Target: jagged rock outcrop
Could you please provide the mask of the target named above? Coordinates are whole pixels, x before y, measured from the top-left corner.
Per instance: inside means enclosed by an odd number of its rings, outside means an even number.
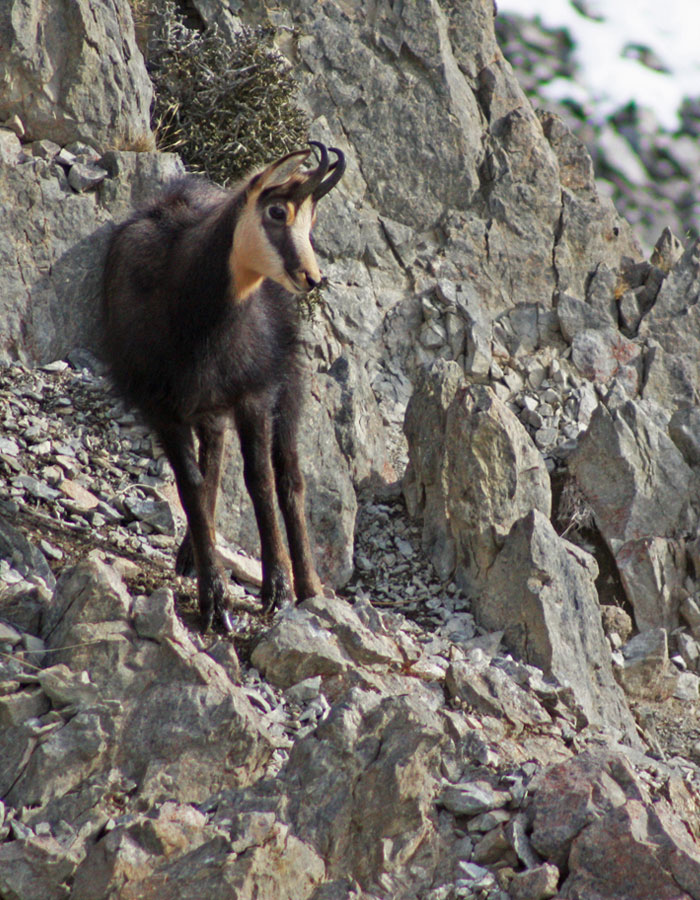
[[[3,49],[0,59],[0,122],[16,116],[20,119],[27,141],[52,141],[63,146],[77,141],[91,144],[103,152],[109,150],[151,149],[153,144],[150,122],[150,108],[153,92],[135,36],[132,16],[128,4],[111,0],[65,0],[27,4],[17,0],[9,0],[0,12],[0,45]]]
[[[110,224],[181,167],[171,156],[108,150],[93,119],[101,99],[74,90],[48,123],[42,100],[15,111],[0,131],[2,359],[44,363],[68,354],[73,368],[3,369],[0,410],[0,533],[0,895],[15,898],[278,897],[428,900],[609,896],[700,897],[694,806],[700,770],[690,759],[645,756],[646,717],[637,731],[619,684],[641,704],[661,696],[692,705],[698,686],[700,615],[696,601],[699,434],[690,401],[700,387],[690,331],[697,290],[697,248],[682,254],[667,234],[647,264],[629,227],[596,191],[590,158],[558,118],[532,111],[495,43],[491,0],[419,4],[239,3],[237,14],[200,0],[195,9],[225,29],[267,20],[300,79],[300,101],[311,116],[311,137],[343,146],[348,172],[319,212],[316,243],[328,284],[319,309],[305,327],[309,398],[302,430],[310,517],[320,569],[331,585],[353,580],[354,605],[330,592],[261,621],[254,586],[231,584],[238,633],[234,642],[189,629],[188,584],[172,580],[179,514],[171,477],[145,428],[107,394],[93,351],[100,261]],[[403,492],[435,571],[413,578],[423,559],[395,493],[384,490],[366,510],[353,559],[356,490],[397,481],[407,458],[399,429],[405,415],[410,462]],[[233,451],[219,525],[225,535],[254,552],[254,528]],[[601,614],[598,593],[604,574],[650,638],[629,635],[630,619]],[[80,0],[70,14],[110,9],[132,41],[125,1]],[[63,0],[45,0],[40,15],[68,16]],[[73,117],[88,129],[70,137],[57,130]],[[117,122],[124,109],[117,98],[103,122]],[[592,533],[600,567],[581,545]],[[2,64],[22,59],[18,38]],[[663,691],[641,690],[648,677]]]
[[[0,891],[21,900],[73,897],[85,899],[255,896],[263,889],[275,896],[313,898],[338,896],[440,898],[487,889],[496,897],[528,897],[538,884],[558,886],[563,897],[584,897],[593,884],[602,897],[662,896],[674,880],[696,898],[700,852],[691,835],[698,831],[695,793],[671,768],[610,740],[608,750],[599,749],[604,733],[589,725],[570,689],[544,678],[541,670],[471,644],[435,639],[398,616],[335,597],[318,597],[280,615],[258,643],[252,659],[269,682],[238,662],[232,645],[187,632],[175,613],[172,590],[161,588],[148,595],[130,596],[120,576],[128,561],[92,555],[64,573],[53,592],[45,592],[39,611],[41,638],[4,619],[0,631],[1,721]],[[32,548],[36,568],[25,568],[26,579],[39,578],[38,549]],[[23,647],[31,647],[35,669],[26,669]],[[651,796],[661,788],[672,803]],[[659,894],[644,893],[646,878]],[[604,870],[597,862],[615,851]]]

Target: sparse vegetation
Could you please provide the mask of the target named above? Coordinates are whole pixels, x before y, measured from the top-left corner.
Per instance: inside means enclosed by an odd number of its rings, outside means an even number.
[[[294,103],[296,84],[285,60],[271,45],[271,30],[244,28],[232,43],[213,26],[202,31],[187,25],[173,2],[165,0],[152,17],[148,54],[148,66],[156,94],[153,123],[159,150],[178,152],[190,169],[204,173],[211,179],[225,186],[235,181],[251,169],[306,143],[308,124],[305,116]]]
[[[594,528],[595,522],[592,508],[574,478],[569,478],[564,485],[561,493],[557,518],[559,523],[563,528],[562,537],[571,537],[571,533],[575,534],[583,530]]]

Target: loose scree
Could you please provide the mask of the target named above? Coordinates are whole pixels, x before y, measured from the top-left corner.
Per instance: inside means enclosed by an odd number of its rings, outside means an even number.
[[[178,574],[197,573],[200,617],[205,630],[215,624],[230,630],[224,580],[215,559],[215,511],[222,464],[226,420],[233,418],[238,432],[244,466],[244,479],[254,507],[261,545],[263,607],[269,609],[317,594],[322,587],[312,559],[304,512],[304,483],[298,460],[297,439],[301,389],[298,295],[310,290],[322,280],[310,238],[318,200],[337,184],[346,167],[343,153],[318,143],[310,142],[317,156],[313,169],[303,168],[313,149],[293,151],[229,191],[192,176],[172,183],[157,200],[116,228],[108,251],[104,276],[103,311],[105,353],[117,388],[142,414],[158,437],[172,467],[189,526],[176,558]],[[286,526],[288,553],[276,516],[275,493]]]

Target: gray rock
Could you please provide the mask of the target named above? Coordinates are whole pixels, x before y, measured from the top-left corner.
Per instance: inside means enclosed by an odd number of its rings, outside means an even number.
[[[160,534],[175,535],[175,523],[170,505],[166,500],[144,500],[134,496],[125,498],[124,504],[129,513],[138,520],[148,525]]]
[[[492,810],[501,809],[511,800],[510,792],[495,790],[490,783],[483,781],[476,781],[447,787],[440,796],[440,803],[446,808],[458,815],[475,816]]]
[[[507,719],[516,729],[522,729],[524,725],[536,726],[551,723],[551,717],[536,699],[511,679],[506,672],[495,666],[473,664],[467,661],[456,661],[451,664],[446,675],[446,687],[452,697],[458,697],[471,707],[485,714]]]
[[[42,552],[28,541],[21,532],[16,529],[4,519],[0,517],[0,559],[6,560],[11,563],[12,567],[24,576],[32,575],[41,579],[46,585],[48,589],[52,590],[55,584],[55,579]]]
[[[679,449],[688,465],[694,467],[700,465],[700,412],[696,407],[684,408],[675,411],[669,423],[669,435]]]
[[[509,884],[509,892],[512,900],[547,900],[557,895],[560,876],[560,872],[557,867],[549,863],[543,863],[524,872],[516,873]]]
[[[594,580],[598,573],[594,559],[579,548],[558,537],[548,520],[539,512],[533,511],[515,524],[488,574],[483,593],[474,601],[474,612],[478,622],[488,629],[503,629],[505,642],[523,658],[570,688],[588,721],[613,729],[636,744],[636,730],[623,696],[613,677],[608,647],[603,632]]]
[[[56,707],[71,705],[77,706],[90,704],[97,697],[97,687],[91,682],[87,672],[74,673],[65,664],[59,664],[45,669],[40,672],[38,677],[43,691]]]
[[[252,662],[272,683],[282,687],[289,687],[304,679],[321,675],[339,674],[348,670],[352,661],[342,647],[337,637],[323,625],[319,618],[307,610],[291,609],[280,612],[276,623],[256,646],[251,657]]]
[[[305,679],[321,675],[343,674],[348,671],[352,663],[369,666],[384,666],[399,662],[401,656],[395,644],[385,635],[373,633],[360,619],[349,604],[337,597],[316,597],[305,601],[296,608],[281,611],[275,624],[256,646],[251,658],[254,665],[263,672],[270,681],[282,687],[290,687]]]
[[[657,423],[655,406],[629,401],[611,412],[600,405],[594,413],[589,428],[568,463],[577,483],[593,512],[597,526],[617,560],[627,595],[634,608],[638,627],[651,627],[661,624],[674,628],[677,623],[677,609],[680,599],[674,586],[683,583],[685,576],[685,562],[679,548],[674,550],[673,538],[686,529],[691,513],[689,509],[693,496],[693,474],[674,443]]]
[[[444,446],[448,409],[458,391],[465,386],[462,371],[456,363],[439,360],[420,372],[416,388],[407,407],[404,429],[409,446],[409,462],[403,482],[403,489],[409,513],[414,516],[421,515],[423,520],[423,548],[429,555],[440,577],[447,578],[454,569],[456,561],[455,541],[448,522],[443,484]]]
[[[70,169],[68,173],[68,181],[73,190],[79,193],[95,189],[98,185],[102,183],[107,176],[107,171],[100,166],[94,163],[86,163],[76,162]]]
[[[140,597],[135,600],[132,609],[132,614],[135,628],[140,637],[153,639],[161,641],[167,639],[184,641],[186,633],[176,616],[173,591],[166,587],[157,589],[148,597]]]
[[[460,389],[459,375],[450,365],[436,364],[428,371],[407,412],[405,429],[409,443],[410,462],[406,491],[417,497],[423,517],[423,544],[443,578],[450,573],[449,564],[453,558],[464,584],[475,585],[481,583],[513,522],[534,506],[549,515],[551,503],[549,478],[544,461],[521,424],[488,388],[476,386]]]
[[[123,147],[134,141],[152,139],[149,118],[152,90],[140,51],[136,44],[130,7],[125,1],[112,4],[99,0],[55,1],[38,11],[29,12],[21,3],[13,0],[4,7],[0,23],[0,33],[5,51],[0,67],[0,77],[5,86],[0,106],[0,120],[16,113],[22,119],[29,140],[50,138],[60,144],[80,140],[106,147],[117,144]]]
[[[664,281],[653,306],[640,325],[639,336],[654,350],[649,355],[643,395],[672,409],[679,407],[691,407],[695,405],[696,391],[700,382],[700,369],[696,320],[698,313],[694,302],[700,288],[700,242],[689,244],[682,257],[675,264]]]
[[[24,156],[19,138],[14,132],[4,128],[0,128],[0,165],[11,166],[16,165],[23,160]]]
[[[51,836],[38,837],[30,833],[28,836],[0,844],[0,890],[4,896],[19,898],[23,900],[67,900],[72,893],[67,883],[74,873],[79,861],[78,855],[67,851]]]
[[[648,796],[624,757],[606,750],[582,752],[570,760],[551,766],[535,776],[530,785],[531,800],[530,813],[532,825],[531,841],[540,856],[562,869],[567,866],[572,842],[592,820],[623,805],[627,799],[643,803],[648,801]]]
[[[660,268],[664,273],[668,273],[683,255],[684,249],[682,243],[671,231],[668,227],[665,227],[656,243],[650,259],[651,264]]]
[[[631,797],[620,805],[616,804],[597,817],[574,839],[568,861],[569,875],[562,887],[563,896],[594,896],[599,895],[637,897],[658,897],[683,891],[686,895],[696,896],[700,889],[700,853],[684,824],[665,800],[655,803]],[[625,846],[627,852],[620,854],[620,846]]]
[[[10,728],[3,729],[0,778],[10,802],[32,804],[34,820],[56,824],[83,814],[94,824],[103,821],[118,780],[129,781],[149,803],[165,793],[184,802],[200,802],[212,792],[247,781],[263,766],[272,749],[259,719],[244,694],[213,659],[195,648],[184,629],[158,629],[158,641],[140,638],[129,624],[129,598],[116,573],[103,564],[87,559],[60,580],[45,628],[55,664],[40,680],[59,708],[70,703],[65,719],[59,714],[40,742],[27,743],[25,715]],[[157,597],[136,621],[153,623],[153,607],[159,606]],[[14,746],[26,757],[20,773],[16,755],[7,749]],[[45,713],[50,700],[42,690],[34,689],[43,699]]]
[[[608,327],[595,330],[589,329],[580,331],[573,337],[571,358],[580,373],[592,382],[606,384],[617,375],[624,375],[626,370],[631,368],[631,373],[635,373],[633,365],[640,352],[639,346],[628,340],[615,329]],[[631,397],[636,393],[637,383],[637,374],[631,374],[633,389],[629,392]]]
[[[645,699],[664,700],[673,695],[678,685],[678,675],[669,662],[667,633],[662,627],[645,631],[635,636],[621,648],[624,663],[616,672],[618,680],[628,695],[636,699]]]
[[[125,217],[134,201],[152,196],[165,179],[183,171],[178,159],[164,154],[111,153],[111,172],[119,171],[124,176],[117,180],[115,175],[103,182],[99,189],[85,194],[66,193],[47,162],[38,159],[21,166],[0,168],[0,191],[5,199],[0,209],[0,256],[4,261],[0,302],[0,360],[22,359],[45,363],[60,358],[79,345],[96,347],[100,284],[100,267],[113,219]]]
[[[680,608],[680,614],[690,627],[692,635],[696,640],[700,640],[700,606],[693,597],[687,596],[681,601]]]
[[[692,672],[680,672],[673,696],[678,699],[690,702],[697,701],[700,697],[700,677]]]

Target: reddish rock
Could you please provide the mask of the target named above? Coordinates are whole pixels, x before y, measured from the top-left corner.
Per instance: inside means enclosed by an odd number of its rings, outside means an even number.
[[[700,897],[700,848],[665,801],[650,805],[637,800],[628,800],[623,807],[612,810],[586,827],[573,842],[569,859],[569,877],[563,886],[563,896],[572,900],[679,900],[690,900]]]
[[[533,827],[531,838],[533,846],[542,857],[562,869],[566,867],[572,842],[590,823],[611,810],[623,806],[629,798],[643,802],[649,800],[624,757],[606,750],[596,752],[585,752],[574,758],[549,768],[535,778],[531,788],[533,798],[531,808]]]

